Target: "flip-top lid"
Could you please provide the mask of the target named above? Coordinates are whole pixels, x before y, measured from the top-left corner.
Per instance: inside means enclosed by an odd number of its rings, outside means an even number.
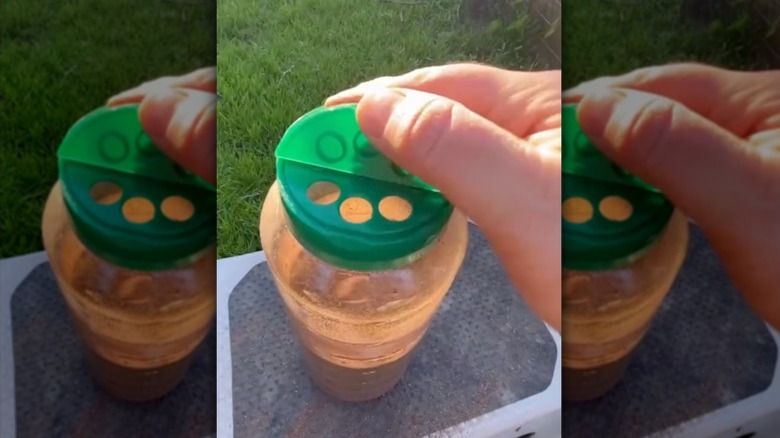
[[[138,113],[138,105],[128,105],[115,108],[100,108],[83,117],[69,130],[58,150],[59,177],[62,183],[65,204],[70,214],[75,231],[84,245],[101,258],[128,269],[143,270],[164,270],[187,264],[197,257],[215,241],[216,209],[216,192],[214,187],[183,169],[155,146],[143,130]]]
[[[562,115],[563,215],[562,228],[563,264],[566,269],[597,270],[613,268],[632,262],[656,241],[670,220],[674,207],[657,189],[621,168],[606,157],[594,146],[581,129],[578,121],[576,105],[564,105]]]
[[[276,151],[277,173],[283,204],[291,221],[294,234],[304,247],[317,256],[333,264],[355,270],[380,270],[411,263],[425,247],[435,240],[450,217],[453,209],[450,203],[434,188],[392,163],[373,146],[360,130],[356,116],[356,105],[343,105],[335,108],[316,108],[293,123],[284,135]]]

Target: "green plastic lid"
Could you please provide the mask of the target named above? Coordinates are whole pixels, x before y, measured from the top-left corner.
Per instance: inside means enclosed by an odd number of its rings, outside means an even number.
[[[388,269],[410,263],[420,256],[428,245],[436,239],[452,214],[453,207],[437,190],[395,165],[377,151],[360,130],[356,117],[356,105],[343,105],[331,108],[318,108],[301,117],[285,133],[276,151],[277,173],[282,201],[292,225],[292,231],[301,244],[314,255],[330,263],[344,268],[363,271]]]
[[[74,230],[84,245],[98,256],[116,265],[135,270],[165,270],[188,264],[201,255],[215,240],[215,226],[216,190],[201,179],[187,172],[158,149],[144,132],[138,116],[138,105],[127,105],[111,109],[100,108],[83,117],[68,132],[58,150],[59,175],[62,185],[65,204],[70,214]]]
[[[643,255],[662,233],[671,217],[674,207],[657,189],[619,167],[600,152],[583,133],[578,122],[576,105],[564,105],[562,117],[563,129],[562,133],[563,201],[562,242],[564,268],[580,270],[598,270],[614,268],[630,263]]]

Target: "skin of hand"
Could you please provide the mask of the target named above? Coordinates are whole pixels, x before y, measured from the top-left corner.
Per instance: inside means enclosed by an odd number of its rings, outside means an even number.
[[[108,108],[128,104],[140,104],[139,115],[144,130],[156,145],[176,162],[194,174],[199,176],[212,185],[216,185],[216,71],[214,66],[197,70],[182,76],[160,78],[140,85],[110,98],[107,103]]]
[[[325,101],[326,106],[358,102],[357,115],[361,129],[377,148],[392,161],[439,189],[454,205],[481,227],[512,282],[532,309],[557,331],[561,330],[561,164],[560,141],[561,107],[561,71],[531,72],[510,71],[478,64],[455,64],[420,69],[400,76],[378,78],[332,96]]]
[[[732,71],[696,64],[674,64],[641,69],[622,76],[601,78],[581,85],[564,93],[564,102],[579,102],[578,116],[582,129],[603,152],[617,163],[659,189],[684,212],[699,225],[710,241],[734,283],[759,315],[775,328],[780,329],[780,71],[744,72]]]

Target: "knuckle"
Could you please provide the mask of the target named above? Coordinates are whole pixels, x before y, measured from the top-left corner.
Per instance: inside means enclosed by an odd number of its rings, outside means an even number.
[[[407,127],[401,143],[401,152],[406,154],[424,168],[428,168],[443,160],[442,154],[446,153],[446,142],[447,134],[452,128],[455,107],[455,103],[446,99],[434,97],[419,108],[412,118]]]
[[[651,90],[658,88],[664,89],[674,85],[687,83],[697,87],[710,88],[714,85],[712,80],[717,80],[717,77],[712,75],[712,68],[703,64],[689,62],[658,66],[648,67],[640,69],[628,74],[627,81],[632,87]]]
[[[426,87],[439,81],[447,75],[447,70],[446,66],[434,66],[430,67],[422,67],[409,72],[407,79],[409,84],[412,84],[417,87]]]
[[[663,165],[664,157],[664,152],[669,140],[669,135],[675,124],[675,120],[679,118],[679,108],[673,103],[665,99],[656,98],[651,99],[639,108],[630,119],[623,142],[630,159],[638,163],[643,167],[652,168]]]
[[[395,77],[389,76],[381,76],[370,80],[364,81],[358,84],[355,88],[369,88],[379,86],[392,86]]]
[[[215,79],[216,77],[216,68],[212,66],[213,67],[206,67],[200,70],[200,74],[201,74],[206,78],[211,79]]]
[[[165,89],[169,88],[173,82],[173,77],[167,76],[166,77],[162,77],[152,80],[145,82],[140,85],[139,89],[144,90],[148,92],[158,92]]]

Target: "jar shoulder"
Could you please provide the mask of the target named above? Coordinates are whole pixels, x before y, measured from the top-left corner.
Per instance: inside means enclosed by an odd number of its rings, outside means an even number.
[[[73,293],[82,294],[86,293],[119,303],[129,301],[154,303],[161,305],[186,297],[216,294],[216,245],[211,247],[199,258],[187,266],[163,271],[137,271],[121,267],[104,260],[93,253],[83,244],[74,231],[62,195],[61,185],[58,181],[53,187],[45,205],[42,220],[42,238],[52,269],[60,284]]]

